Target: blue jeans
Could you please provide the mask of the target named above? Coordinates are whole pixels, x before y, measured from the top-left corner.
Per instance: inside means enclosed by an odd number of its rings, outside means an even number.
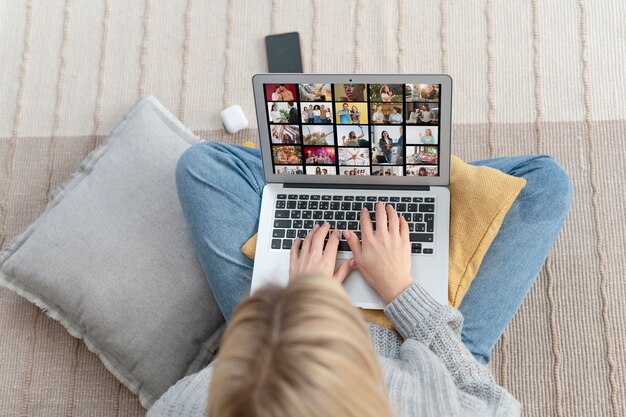
[[[527,182],[505,218],[499,232],[485,256],[477,275],[462,302],[460,309],[465,319],[461,339],[480,363],[488,363],[491,350],[518,309],[536,278],[560,230],[571,204],[572,189],[569,177],[553,158],[543,155],[531,155],[491,159],[472,163],[492,167],[511,175],[525,178]],[[265,183],[259,150],[213,142],[203,142],[190,148],[181,156],[176,169],[176,182],[180,200],[194,246],[204,272],[224,317],[228,319],[239,302],[249,294],[253,262],[240,252],[242,245],[257,231],[262,190]]]

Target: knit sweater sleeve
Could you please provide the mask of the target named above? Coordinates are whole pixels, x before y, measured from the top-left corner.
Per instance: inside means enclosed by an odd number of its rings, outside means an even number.
[[[206,412],[209,388],[213,372],[213,364],[210,365],[198,372],[187,376],[180,380],[158,399],[148,411],[147,417],[204,417]]]
[[[385,313],[405,340],[404,344],[411,345],[402,350],[402,361],[408,366],[418,366],[416,359],[418,346],[422,346],[435,354],[447,370],[454,383],[459,402],[469,404],[465,399],[472,401],[479,400],[489,412],[489,416],[503,416],[520,415],[520,406],[516,399],[502,387],[498,385],[485,367],[477,362],[462,342],[460,336],[463,320],[462,314],[458,310],[440,304],[415,281],[392,301],[385,309]]]

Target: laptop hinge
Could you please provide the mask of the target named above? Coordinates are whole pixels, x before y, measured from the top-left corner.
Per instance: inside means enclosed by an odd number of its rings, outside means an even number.
[[[416,191],[430,191],[430,186],[418,185],[413,186],[382,184],[325,184],[303,183],[284,183],[284,188],[312,188],[335,189],[373,190],[393,190]]]

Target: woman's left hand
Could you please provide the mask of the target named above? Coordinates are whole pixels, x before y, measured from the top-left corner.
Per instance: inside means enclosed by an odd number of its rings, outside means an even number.
[[[343,282],[356,265],[353,258],[343,261],[335,270],[335,266],[340,235],[338,231],[332,232],[324,250],[324,240],[330,229],[330,224],[326,222],[323,226],[315,225],[310,231],[303,242],[300,238],[296,238],[291,248],[290,256],[289,279],[292,280],[302,275],[320,274],[331,277],[339,283]]]

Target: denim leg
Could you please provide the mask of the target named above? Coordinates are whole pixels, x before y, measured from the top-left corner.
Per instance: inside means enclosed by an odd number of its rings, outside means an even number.
[[[239,301],[249,294],[253,262],[241,253],[241,246],[257,231],[262,191],[265,184],[259,150],[214,142],[203,142],[189,148],[181,157],[176,168],[176,182],[179,198],[198,259],[224,317],[228,320]]]
[[[480,166],[488,166],[517,177],[525,178],[527,182],[508,212],[497,235],[485,256],[477,274],[459,308],[464,317],[462,340],[478,361],[484,364],[489,362],[492,349],[522,303],[544,263],[557,237],[571,205],[572,187],[568,175],[554,159],[545,155],[523,156],[499,158],[471,163]]]

